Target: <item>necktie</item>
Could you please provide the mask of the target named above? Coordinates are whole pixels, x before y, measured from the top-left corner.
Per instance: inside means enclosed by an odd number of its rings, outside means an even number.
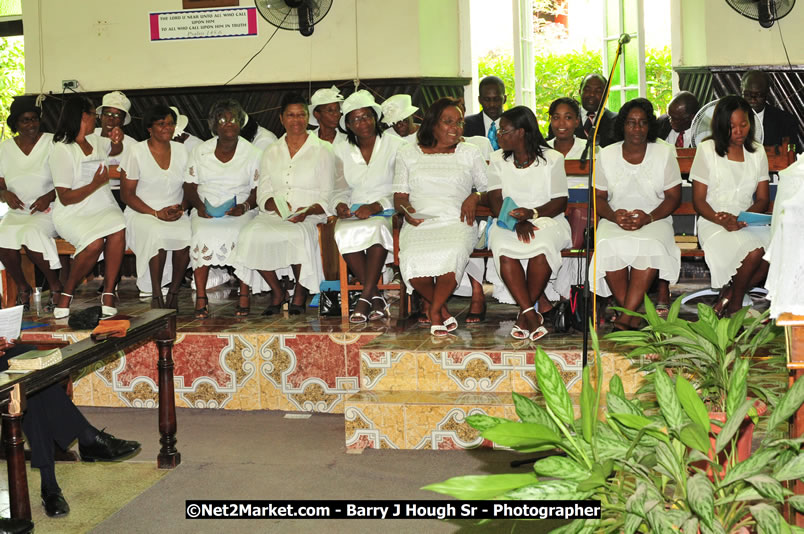
[[[680,148],[684,148],[684,132],[679,132],[675,144],[676,147]]]
[[[496,123],[492,121],[492,124],[488,131],[487,136],[489,140],[493,150],[498,150],[499,146],[497,140],[497,130]]]
[[[588,113],[587,115],[587,119],[584,125],[584,130],[586,134],[587,138],[591,135],[594,123],[594,119],[595,113]]]

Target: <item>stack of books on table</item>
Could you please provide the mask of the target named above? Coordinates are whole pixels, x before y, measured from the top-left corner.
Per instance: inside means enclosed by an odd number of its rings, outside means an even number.
[[[693,250],[698,248],[698,241],[697,236],[693,235],[688,235],[685,234],[681,235],[675,235],[675,241],[680,250]]]
[[[10,371],[24,371],[41,369],[62,361],[62,355],[59,348],[29,351],[8,360]]]

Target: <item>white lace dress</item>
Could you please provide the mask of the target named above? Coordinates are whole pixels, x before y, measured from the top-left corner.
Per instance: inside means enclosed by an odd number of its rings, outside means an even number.
[[[628,267],[643,270],[651,268],[659,271],[658,277],[673,284],[678,280],[680,265],[680,250],[675,243],[672,216],[650,223],[635,231],[627,231],[610,221],[601,219],[598,225],[595,251],[590,267],[590,279],[596,280],[596,289],[598,296],[609,297],[611,292],[605,280],[606,272],[619,270]],[[636,165],[628,163],[622,156],[622,141],[600,149],[596,172],[596,189],[608,192],[608,202],[612,210],[624,209],[629,210],[639,209],[648,214],[661,204],[665,196],[665,191],[681,183],[680,172],[674,150],[665,143],[648,143],[643,161]],[[594,272],[595,258],[597,267]]]
[[[714,141],[709,140],[702,143],[697,149],[690,173],[691,179],[707,186],[706,200],[715,212],[726,212],[736,215],[750,207],[759,182],[769,180],[767,155],[761,145],[755,144],[756,150],[752,153],[744,150],[744,162],[736,162],[717,155],[714,148]],[[699,217],[697,224],[699,241],[705,256],[705,260],[710,271],[712,288],[719,288],[729,283],[748,253],[759,248],[766,249],[770,241],[770,226],[749,226],[733,232],[728,231],[722,226]]]
[[[358,147],[347,142],[335,145],[334,151],[342,165],[346,187],[336,191],[332,203],[333,211],[341,201],[350,207],[359,204],[369,204],[379,202],[383,210],[393,208],[392,186],[397,152],[406,143],[397,136],[382,135],[376,139],[368,165]],[[336,224],[334,236],[340,253],[345,254],[363,251],[376,244],[381,245],[386,251],[393,251],[392,218],[377,215],[364,219],[339,219]]]
[[[245,139],[239,138],[233,158],[224,164],[214,155],[217,142],[216,136],[196,147],[190,155],[184,182],[198,184],[198,194],[202,202],[206,199],[211,206],[218,206],[234,198],[238,204],[246,201],[251,191],[256,185],[259,178],[259,151]],[[191,265],[193,269],[203,266],[236,266],[233,262],[233,253],[237,246],[240,232],[258,213],[253,209],[238,217],[225,215],[219,218],[200,218],[194,208],[191,213],[191,225],[192,233],[190,253]]]
[[[460,212],[463,201],[471,194],[473,186],[482,193],[487,189],[487,166],[476,146],[459,142],[453,154],[424,154],[418,145],[405,145],[398,153],[393,188],[394,192],[409,194],[412,207],[420,214],[433,217],[416,226],[405,224],[400,232],[400,270],[407,284],[408,292],[414,291],[409,282],[411,278],[432,277],[454,272],[457,281],[461,280],[467,262],[477,240],[476,226],[460,221]]]
[[[275,271],[297,264],[301,266],[299,283],[312,293],[317,293],[324,278],[318,236],[317,225],[326,221],[327,216],[333,214],[331,200],[335,188],[336,174],[336,162],[332,145],[309,134],[304,144],[291,159],[285,135],[266,149],[262,156],[257,194],[259,214],[242,232],[236,258],[237,263],[254,271],[256,276],[244,280],[251,286],[254,293],[268,288],[256,270]],[[265,203],[272,198],[284,199],[293,211],[319,203],[326,214],[307,216],[303,222],[295,223],[286,220],[274,211],[265,211]]]
[[[12,138],[0,143],[0,176],[4,179],[7,189],[15,194],[24,204],[23,209],[10,209],[0,220],[0,248],[19,250],[24,245],[30,250],[41,253],[52,269],[57,269],[61,267],[54,238],[57,234],[52,217],[52,204],[46,212],[30,213],[31,205],[41,196],[53,190],[53,183],[49,163],[50,154],[54,146],[52,142],[52,134],[43,133],[27,157]]]
[[[145,140],[132,146],[121,160],[120,168],[125,171],[127,179],[136,181],[136,194],[142,201],[155,210],[182,203],[183,197],[183,187],[188,157],[185,147],[177,142],[170,142],[171,154],[168,169],[163,169],[158,165]],[[127,228],[126,237],[127,247],[135,253],[138,277],[149,276],[148,262],[162,250],[170,251],[183,249],[190,246],[191,236],[190,218],[184,212],[180,219],[171,222],[160,220],[149,213],[140,213],[127,206],[124,212]]]
[[[97,239],[105,237],[126,227],[122,212],[113,196],[109,181],[78,203],[64,206],[57,197],[53,212],[53,221],[58,234],[73,245],[75,249],[73,257],[82,251],[88,245]],[[109,139],[92,134],[86,136],[86,140],[92,147],[92,152],[86,156],[77,142],[66,144],[62,142],[55,143],[50,159],[50,165],[54,186],[75,189],[82,187],[90,183],[99,167],[106,164],[111,145]]]

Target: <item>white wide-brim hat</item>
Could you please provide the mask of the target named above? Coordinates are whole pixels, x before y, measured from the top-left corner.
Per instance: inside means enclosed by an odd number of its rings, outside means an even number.
[[[352,111],[368,107],[373,109],[377,115],[377,121],[382,117],[382,109],[380,105],[378,105],[372,95],[367,90],[359,90],[352,94],[344,100],[341,106],[342,111],[342,115],[340,119],[340,127],[346,132],[346,116]]]
[[[406,94],[398,94],[390,97],[382,104],[383,121],[386,125],[390,126],[397,122],[406,119],[418,110],[417,106],[412,106],[411,101],[411,96]]]
[[[339,90],[334,84],[331,88],[324,88],[316,91],[311,98],[309,109],[309,117],[308,121],[310,125],[318,126],[318,122],[314,116],[314,111],[317,106],[336,102],[341,103],[344,99]]]
[[[176,125],[174,133],[174,137],[181,136],[184,132],[189,122],[189,120],[187,116],[180,114],[178,108],[170,105],[170,109],[176,114]]]
[[[96,113],[100,118],[103,108],[108,107],[112,107],[121,110],[125,112],[124,125],[128,125],[131,121],[131,113],[130,115],[131,104],[130,100],[120,91],[114,91],[103,95],[101,106],[96,108]]]

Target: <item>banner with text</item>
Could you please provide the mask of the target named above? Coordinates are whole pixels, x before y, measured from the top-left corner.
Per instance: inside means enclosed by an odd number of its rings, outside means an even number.
[[[232,8],[201,10],[192,10],[165,12],[150,12],[150,40],[155,41],[230,37],[257,36],[257,16],[256,7]]]

